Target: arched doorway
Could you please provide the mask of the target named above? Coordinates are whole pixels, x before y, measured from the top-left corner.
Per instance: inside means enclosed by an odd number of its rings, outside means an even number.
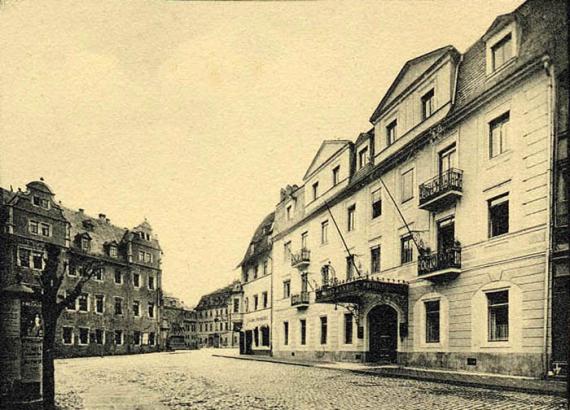
[[[379,305],[370,310],[368,314],[369,346],[368,361],[377,361],[396,362],[397,355],[398,319],[397,311],[393,308],[387,305]]]

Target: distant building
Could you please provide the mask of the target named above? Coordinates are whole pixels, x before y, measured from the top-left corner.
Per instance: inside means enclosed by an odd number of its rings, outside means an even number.
[[[242,323],[242,318],[239,312],[239,307],[241,303],[242,292],[240,282],[236,281],[229,285],[204,296],[203,295],[195,309],[197,317],[198,335],[198,347],[239,347],[239,329]]]
[[[273,297],[271,279],[273,262],[272,255],[272,244],[271,237],[273,232],[274,212],[266,216],[256,230],[240,265],[242,273],[241,280],[243,293],[242,306],[243,324],[240,333],[240,352],[246,354],[258,354],[269,355],[271,351],[271,330]],[[234,312],[240,307],[234,306]]]
[[[178,298],[164,295],[163,300],[162,316],[163,328],[167,331],[166,338],[166,349],[195,349],[198,347],[197,338],[197,320],[195,311],[184,306],[184,304]]]
[[[145,222],[131,229],[117,227],[102,213],[97,218],[86,215],[82,209],[75,211],[64,207],[55,201],[55,194],[42,180],[27,183],[27,190],[14,192],[0,188],[0,284],[3,289],[21,275],[24,283],[33,288],[38,286],[36,279],[44,267],[45,244],[50,243],[60,246],[66,255],[77,254],[104,264],[85,285],[73,308],[65,310],[59,318],[56,339],[56,356],[63,357],[133,353],[159,350],[160,291],[162,278],[161,263],[161,249],[149,223]],[[73,287],[79,278],[76,270],[66,269],[59,297],[63,298],[67,290]]]

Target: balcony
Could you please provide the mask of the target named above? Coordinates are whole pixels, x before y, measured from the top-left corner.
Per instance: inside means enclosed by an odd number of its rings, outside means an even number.
[[[408,285],[405,281],[373,278],[367,276],[345,281],[341,281],[333,280],[316,290],[315,302],[320,303],[354,303],[361,304],[367,295],[376,294],[396,294],[407,298],[408,290]]]
[[[308,307],[310,302],[309,301],[309,293],[307,292],[301,292],[300,294],[296,294],[291,296],[291,306],[295,306],[300,309]]]
[[[295,268],[302,269],[307,267],[310,263],[310,251],[307,249],[301,249],[300,251],[291,255],[291,266]]]
[[[419,187],[419,207],[424,210],[435,211],[443,209],[458,200],[462,195],[462,178],[463,170],[452,168],[423,183]]]
[[[421,278],[430,279],[448,278],[457,276],[461,271],[461,246],[457,245],[442,250],[435,253],[429,253],[419,256],[418,261],[418,274]]]

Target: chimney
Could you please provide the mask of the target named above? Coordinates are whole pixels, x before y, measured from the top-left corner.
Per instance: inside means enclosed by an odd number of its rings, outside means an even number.
[[[80,208],[78,209],[79,213],[83,214],[84,213],[84,209],[82,208]]]
[[[106,220],[106,215],[102,213],[98,213],[100,214],[98,215],[100,220],[103,222],[107,221]]]

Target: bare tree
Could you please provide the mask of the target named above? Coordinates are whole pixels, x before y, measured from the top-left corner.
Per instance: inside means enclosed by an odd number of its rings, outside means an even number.
[[[82,292],[83,287],[102,266],[101,262],[80,254],[69,252],[68,257],[64,258],[65,254],[61,247],[49,243],[46,247],[47,255],[42,273],[37,279],[41,287],[37,291],[38,298],[41,302],[41,309],[44,329],[43,350],[43,392],[44,408],[49,409],[55,408],[55,380],[54,353],[57,321],[64,309],[74,306],[77,298]],[[79,273],[76,283],[66,290],[66,294],[62,299],[57,297],[64,279],[65,273],[67,269],[73,270]]]

